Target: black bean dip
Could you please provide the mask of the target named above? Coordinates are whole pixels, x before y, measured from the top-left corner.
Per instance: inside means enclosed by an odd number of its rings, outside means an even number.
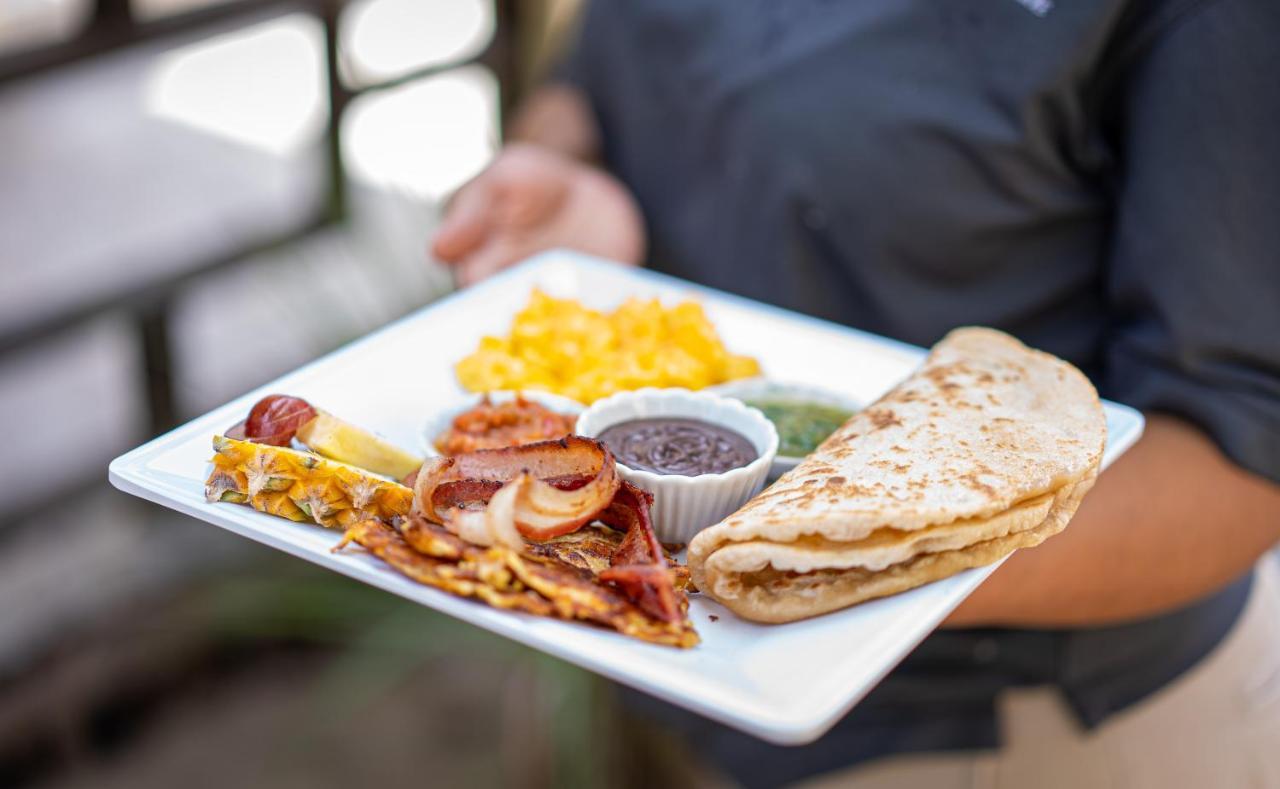
[[[619,462],[633,469],[665,475],[695,476],[710,473],[721,473],[747,465],[758,458],[758,453],[750,441],[736,431],[697,419],[664,417],[631,420],[610,426],[599,435]]]

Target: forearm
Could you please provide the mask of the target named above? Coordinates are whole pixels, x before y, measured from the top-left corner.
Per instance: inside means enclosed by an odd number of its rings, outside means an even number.
[[[1143,439],[1100,477],[1066,530],[1036,548],[1016,553],[947,620],[949,626],[1013,625],[1046,627],[1100,625],[1153,615],[1190,602],[1216,590],[1246,571],[1263,552],[1280,540],[1280,487],[1246,472],[1229,462],[1201,432],[1175,418],[1151,416]]]
[[[599,135],[595,118],[586,95],[576,88],[563,83],[552,82],[537,88],[521,103],[507,127],[507,142],[524,142],[547,148],[583,161],[592,162],[599,159]]]

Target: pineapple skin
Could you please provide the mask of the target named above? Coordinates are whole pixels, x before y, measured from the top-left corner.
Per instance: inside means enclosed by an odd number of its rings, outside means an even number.
[[[409,514],[413,496],[411,488],[375,476],[353,467],[287,448],[238,440],[218,435],[213,437],[213,469],[206,483],[205,492],[207,501],[246,504],[259,511],[298,522],[314,522],[329,528],[347,528],[362,520],[373,518],[383,521]]]

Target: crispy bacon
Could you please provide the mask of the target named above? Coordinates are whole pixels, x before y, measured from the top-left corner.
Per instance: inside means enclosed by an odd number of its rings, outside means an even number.
[[[654,531],[651,518],[652,494],[628,482],[624,482],[608,508],[600,517],[601,522],[625,533],[626,537],[613,557],[612,565],[649,564],[662,560],[663,551]]]
[[[623,541],[611,559],[611,568],[599,574],[600,579],[618,588],[629,599],[655,617],[671,622],[678,621],[682,615],[681,605],[668,572],[664,553],[653,529],[650,511],[653,495],[625,481],[602,517],[600,521],[626,532]]]
[[[495,403],[486,394],[477,405],[455,417],[449,428],[434,439],[435,446],[443,455],[450,456],[472,451],[521,445],[572,434],[576,415],[557,413],[536,402],[527,400],[519,394],[512,400]]]
[[[444,523],[451,531],[469,542],[481,545],[501,545],[518,550],[525,544],[517,522],[523,498],[529,487],[537,482],[525,473],[504,484],[491,496],[484,507],[479,509],[450,508],[443,511]]]
[[[526,543],[523,553],[527,555],[554,559],[587,570],[596,576],[610,568],[612,560],[626,534],[602,523],[587,525],[575,532],[546,541]],[[681,592],[690,589],[688,568],[675,562],[670,552],[664,547],[663,554],[674,590]]]
[[[415,494],[410,516],[343,522],[348,529],[335,551],[354,542],[412,580],[501,608],[592,622],[647,641],[688,648],[699,642],[687,615],[688,568],[670,562],[653,529],[650,514],[652,495],[620,479],[610,449],[594,439],[571,435],[563,438],[503,449],[483,450],[430,460],[405,481]],[[227,436],[287,447],[300,427],[317,415],[305,399],[273,394],[256,403],[247,419],[227,431]]]
[[[517,531],[528,539],[543,540],[571,532],[592,520],[610,504],[620,484],[612,454],[601,442],[578,436],[569,436],[561,439],[502,449],[484,450],[436,459],[425,464],[415,480],[415,509],[429,519],[450,527],[460,518],[473,533],[483,539],[483,535],[476,527],[476,519],[465,513],[487,503],[497,492],[492,483],[514,486],[511,509]],[[564,488],[548,483],[547,479],[577,478],[588,474],[589,481],[577,487]],[[490,533],[490,545],[498,536]]]
[[[563,439],[498,450],[483,450],[429,461],[419,472],[415,481],[415,512],[471,542],[484,545],[497,544],[519,549],[514,533],[505,525],[514,519],[515,531],[536,543],[569,533],[596,519],[626,534],[606,569],[597,576],[651,616],[666,622],[679,622],[684,610],[650,517],[652,494],[618,479],[612,454],[601,443],[575,435]]]
[[[665,567],[655,564],[613,566],[599,574],[599,579],[615,588],[634,604],[655,618],[672,623],[679,622],[683,615],[683,607]]]

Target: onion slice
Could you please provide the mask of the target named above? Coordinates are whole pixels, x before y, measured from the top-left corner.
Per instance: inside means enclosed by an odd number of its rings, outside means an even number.
[[[593,520],[610,505],[621,483],[611,452],[601,442],[577,436],[509,448],[471,452],[427,462],[416,478],[414,511],[453,530],[453,524],[476,521],[464,512],[476,511],[512,481],[524,477],[511,496],[512,521],[520,534],[529,539],[544,540],[572,532]],[[480,535],[479,528],[468,524],[469,533]],[[588,480],[579,486],[578,479]]]
[[[503,545],[520,551],[525,539],[544,540],[572,532],[595,519],[626,533],[607,569],[599,574],[599,581],[613,587],[648,615],[667,622],[679,622],[683,616],[682,597],[676,590],[651,522],[652,494],[618,478],[614,457],[604,444],[578,436],[504,449],[484,450],[429,460],[414,479],[414,512],[477,545]]]
[[[518,550],[524,547],[524,539],[516,528],[515,515],[516,504],[521,494],[533,480],[527,475],[522,474],[504,485],[492,495],[483,509],[471,509],[451,508],[444,512],[444,526],[463,540],[479,545],[501,545]]]

